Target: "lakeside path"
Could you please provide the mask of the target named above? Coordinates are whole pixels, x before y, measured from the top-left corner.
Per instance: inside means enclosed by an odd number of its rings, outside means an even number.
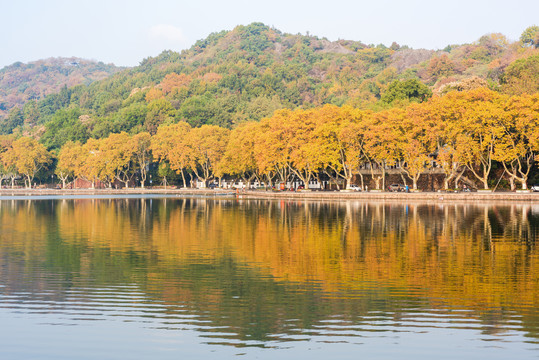
[[[445,192],[413,192],[409,193],[393,192],[378,192],[374,191],[364,192],[330,191],[300,191],[296,192],[288,191],[277,192],[267,191],[241,191],[237,193],[233,190],[185,189],[150,189],[134,188],[130,189],[68,189],[64,190],[58,189],[0,189],[0,199],[13,198],[65,197],[72,198],[84,197],[83,198],[119,197],[143,195],[149,195],[153,197],[166,196],[213,196],[217,197],[224,196],[254,199],[335,200],[406,200],[411,201],[416,200],[442,202],[459,201],[457,202],[494,201],[539,202],[539,193],[527,192],[461,192],[457,193]]]

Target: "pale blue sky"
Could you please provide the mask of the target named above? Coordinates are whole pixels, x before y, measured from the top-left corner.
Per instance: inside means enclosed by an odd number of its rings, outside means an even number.
[[[539,23],[539,0],[456,0],[452,1],[420,0],[379,0],[369,1],[355,0],[311,1],[275,0],[271,1],[225,0],[144,0],[86,0],[0,0],[0,68],[18,61],[27,62],[49,57],[74,56],[127,66],[134,66],[147,57],[156,55],[166,49],[179,50],[190,47],[196,40],[205,38],[208,34],[259,21],[288,33],[307,33],[332,40],[343,39],[358,40],[366,43],[390,45],[393,41],[416,48],[440,49],[449,44],[471,43],[486,33],[499,32],[516,41],[526,27]]]

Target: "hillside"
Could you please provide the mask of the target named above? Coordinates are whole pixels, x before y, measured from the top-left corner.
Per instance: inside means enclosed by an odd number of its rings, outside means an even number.
[[[414,49],[394,43],[389,47],[381,45],[367,45],[359,41],[341,40],[333,42],[314,36],[286,34],[259,22],[212,34],[183,52],[165,51],[156,57],[144,59],[137,67],[121,71],[105,79],[82,85],[64,88],[36,102],[29,102],[15,120],[11,113],[0,125],[1,133],[19,132],[34,135],[50,148],[57,148],[69,140],[86,141],[89,137],[99,138],[121,131],[133,133],[148,131],[153,134],[160,124],[185,120],[195,127],[204,124],[212,124],[233,129],[237,124],[270,116],[277,108],[311,108],[325,104],[350,105],[360,108],[379,109],[404,106],[412,101],[422,101],[433,93],[442,94],[453,89],[463,89],[486,86],[499,91],[511,92],[516,87],[513,81],[529,68],[527,61],[536,57],[538,50],[520,43],[511,43],[502,34],[488,34],[471,44],[447,46],[443,51]],[[537,85],[532,82],[531,92]],[[533,66],[539,62],[530,61]]]
[[[42,99],[47,95],[59,92],[64,86],[71,87],[82,84],[87,85],[95,81],[104,79],[123,69],[115,66],[93,61],[72,57],[70,58],[51,58],[32,62],[25,64],[18,62],[0,69],[0,118],[5,116],[15,106],[21,107],[28,101]]]

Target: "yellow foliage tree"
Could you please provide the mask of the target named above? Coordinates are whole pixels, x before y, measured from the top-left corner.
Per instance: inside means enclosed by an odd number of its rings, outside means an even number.
[[[371,173],[376,185],[376,189],[381,189],[380,185],[385,188],[386,166],[395,165],[400,156],[400,151],[398,147],[398,132],[394,130],[402,123],[405,114],[403,110],[399,109],[392,109],[372,114],[368,120],[367,129],[365,136],[365,152],[367,160],[370,164]]]
[[[225,173],[234,176],[238,176],[242,178],[244,182],[248,184],[255,178],[259,179],[259,175],[254,152],[254,147],[256,135],[259,130],[259,122],[246,122],[231,131],[230,136],[225,153],[220,163],[218,174],[221,175]]]
[[[535,161],[536,154],[539,150],[539,94],[529,95],[516,96],[509,99],[505,107],[506,113],[499,125],[503,130],[502,135],[495,145],[495,159],[499,161],[503,164],[505,171],[509,176],[511,190],[515,190],[516,186],[515,181],[520,182],[523,190],[527,190],[527,182],[530,171]]]
[[[82,147],[80,143],[76,142],[69,141],[63,145],[58,155],[58,161],[55,172],[62,181],[62,188],[66,188],[66,182],[69,177],[73,177],[79,168],[82,166],[81,161],[82,161],[81,152]]]
[[[187,147],[189,154],[189,166],[199,180],[207,185],[207,181],[215,176],[214,172],[224,153],[227,145],[230,130],[213,125],[204,125],[199,128],[194,128],[189,132],[187,140]]]
[[[465,115],[462,122],[457,125],[460,130],[457,143],[460,152],[463,156],[464,162],[467,167],[482,184],[485,190],[489,189],[488,180],[494,158],[495,146],[502,136],[503,130],[501,124],[504,122],[505,116],[503,109],[505,101],[505,97],[487,89],[482,88],[477,90],[461,93],[464,97]]]
[[[32,188],[32,182],[37,172],[46,165],[52,163],[52,157],[45,147],[34,139],[27,137],[21,137],[13,142],[9,148],[2,154],[3,161],[6,166],[15,168],[18,173],[24,176],[25,180],[25,184],[27,188]]]
[[[178,122],[180,123],[169,125],[163,125],[159,127],[156,134],[151,137],[151,143],[150,148],[154,156],[160,161],[167,161],[170,165],[171,169],[182,175],[184,188],[187,184],[185,177],[185,171],[189,166],[189,159],[190,153],[187,145],[188,135],[191,130],[191,126],[186,122]]]
[[[104,173],[102,174],[110,178],[115,178],[124,183],[126,188],[129,188],[129,184],[135,175],[134,166],[134,143],[128,134],[124,132],[117,134],[112,134],[107,138],[103,139],[100,156],[104,166]]]
[[[286,182],[291,174],[290,166],[289,145],[292,140],[292,129],[288,124],[292,111],[286,109],[275,112],[271,118],[262,119],[259,126],[259,130],[256,136],[254,146],[254,153],[256,160],[258,171],[266,177],[268,184],[271,184],[274,176],[278,177],[279,181]]]
[[[140,176],[140,184],[141,188],[144,188],[148,170],[151,160],[151,154],[150,150],[151,142],[151,136],[148,132],[143,132],[133,136],[130,140],[130,144],[133,150],[133,157],[132,161],[134,161],[136,166],[136,170]]]

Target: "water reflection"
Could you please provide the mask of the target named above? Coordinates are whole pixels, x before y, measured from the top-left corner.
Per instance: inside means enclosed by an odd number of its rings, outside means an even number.
[[[539,332],[538,304],[539,257],[536,246],[539,214],[536,208],[528,204],[495,205],[399,203],[277,201],[191,198],[143,199],[114,199],[13,200],[0,202],[0,308],[31,314],[56,314],[55,325],[73,325],[88,321],[108,321],[115,318],[141,323],[152,329],[194,330],[202,334],[202,343],[244,346],[281,347],[285,343],[316,339],[325,343],[363,343],[390,333],[432,334],[438,329],[475,330],[479,340],[507,342],[520,332],[536,345]]]

